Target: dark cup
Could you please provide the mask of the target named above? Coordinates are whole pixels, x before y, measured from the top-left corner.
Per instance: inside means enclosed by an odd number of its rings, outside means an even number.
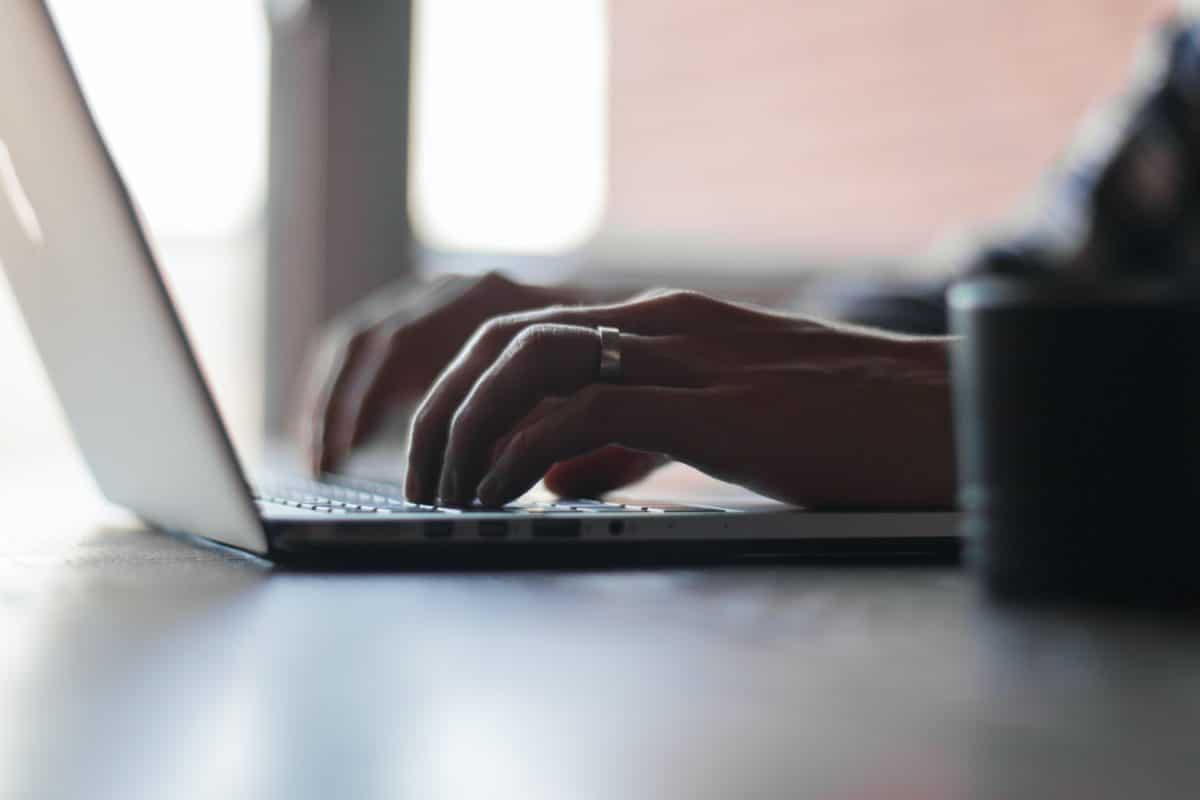
[[[1058,598],[1140,604],[1194,604],[1200,596],[1200,305],[1194,296],[1156,286],[1085,283],[1060,277],[1028,278],[981,277],[959,283],[949,293],[954,344],[953,369],[960,503],[965,513],[968,557],[993,593],[1010,598]]]

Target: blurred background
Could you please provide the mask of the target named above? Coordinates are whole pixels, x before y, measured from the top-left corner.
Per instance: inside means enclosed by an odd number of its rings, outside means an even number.
[[[1086,109],[1121,86],[1140,35],[1171,10],[1168,0],[871,0],[818,3],[762,0],[222,0],[185,4],[138,0],[52,0],[51,5],[100,124],[157,244],[170,288],[240,449],[252,460],[265,431],[277,429],[294,390],[302,351],[322,321],[384,282],[448,271],[504,269],[528,280],[614,282],[707,288],[803,286],[807,280],[880,273],[920,279],[937,266],[918,257],[941,240],[1001,218],[1064,148]],[[12,466],[70,451],[61,419],[6,284],[0,282],[0,360],[5,366],[0,462]]]

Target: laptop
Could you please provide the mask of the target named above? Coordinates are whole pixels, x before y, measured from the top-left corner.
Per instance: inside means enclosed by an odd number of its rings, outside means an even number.
[[[681,558],[714,554],[722,558],[796,553],[881,555],[957,552],[957,515],[951,512],[811,512],[776,503],[679,505],[588,499],[518,504],[491,510],[446,509],[407,502],[398,486],[333,475],[317,480],[282,478],[253,487],[236,456],[164,284],[139,216],[95,125],[51,17],[42,0],[8,0],[0,5],[0,261],[85,461],[104,495],[157,528],[202,538],[277,560],[383,556],[402,562],[482,560]]]

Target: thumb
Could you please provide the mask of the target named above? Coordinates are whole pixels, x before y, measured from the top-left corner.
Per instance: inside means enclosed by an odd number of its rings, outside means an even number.
[[[628,449],[613,444],[580,456],[554,464],[543,478],[547,489],[560,496],[585,498],[598,497],[609,491],[637,482],[668,462],[669,458],[662,454]]]

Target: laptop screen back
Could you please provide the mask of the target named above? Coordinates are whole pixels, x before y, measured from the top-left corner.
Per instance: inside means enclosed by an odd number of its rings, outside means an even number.
[[[41,0],[8,0],[0,5],[0,260],[85,460],[105,495],[157,525],[204,536],[256,552],[266,552],[266,540],[248,488],[162,282],[130,198],[95,127],[49,15]]]

